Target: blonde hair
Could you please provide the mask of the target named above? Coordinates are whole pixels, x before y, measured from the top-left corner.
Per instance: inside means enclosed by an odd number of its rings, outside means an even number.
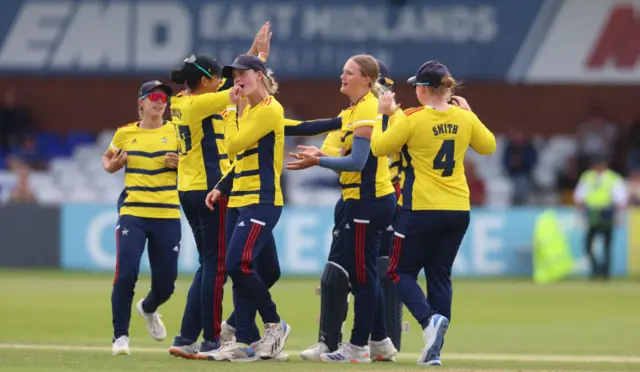
[[[448,99],[454,94],[456,89],[462,87],[462,82],[455,80],[451,75],[447,75],[442,77],[440,83],[440,87],[436,88],[429,87],[429,88],[433,94],[438,95],[444,96]]]
[[[358,65],[360,69],[361,75],[371,78],[370,89],[374,96],[378,97],[382,95],[386,90],[384,86],[378,82],[379,77],[380,73],[378,64],[376,59],[370,55],[365,54],[361,54],[350,57],[350,59]]]
[[[272,70],[267,68],[266,73],[263,73],[263,82],[269,94],[272,95],[276,94],[278,89],[278,84],[273,75],[274,75]]]

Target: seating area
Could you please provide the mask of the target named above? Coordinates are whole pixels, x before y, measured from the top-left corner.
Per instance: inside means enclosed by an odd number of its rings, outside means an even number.
[[[96,135],[85,133],[69,133],[64,139],[52,134],[38,134],[35,139],[44,156],[50,159],[48,171],[33,171],[29,180],[31,187],[37,198],[42,204],[56,204],[64,202],[81,203],[115,203],[122,190],[124,173],[109,174],[102,168],[101,157],[112,138],[114,131],[104,131]],[[570,136],[558,136],[548,139],[537,138],[535,142],[540,157],[534,173],[536,183],[542,192],[539,202],[544,204],[557,202],[557,193],[555,189],[555,176],[558,170],[564,166],[566,159],[576,152],[576,140]],[[297,172],[286,172],[285,176],[289,203],[301,205],[312,205],[333,204],[339,196],[339,191],[334,186],[335,174],[328,170],[318,168]],[[505,147],[505,137],[498,136],[498,147],[495,155],[490,157],[481,156],[470,150],[467,155],[467,159],[475,163],[480,178],[484,180],[486,187],[486,205],[493,207],[504,207],[509,205],[510,197],[513,191],[511,183],[504,173],[502,163],[502,153]],[[16,181],[16,176],[4,167],[4,160],[0,158],[0,200],[6,200],[9,192]]]
[[[30,176],[29,181],[32,190],[40,202],[44,204],[58,204],[64,202],[112,203],[116,201],[123,187],[124,174],[120,171],[116,174],[109,174],[104,171],[100,158],[111,141],[114,131],[105,131],[95,135],[84,132],[69,133],[63,137],[50,133],[38,134],[35,137],[37,145],[43,156],[49,160],[48,171],[33,171]],[[5,168],[0,168],[0,198],[5,201],[9,192],[16,179],[16,175]]]

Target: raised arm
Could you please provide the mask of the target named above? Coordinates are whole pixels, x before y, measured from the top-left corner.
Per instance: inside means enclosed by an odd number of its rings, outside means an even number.
[[[387,156],[400,151],[403,145],[407,143],[412,133],[412,129],[410,120],[402,111],[398,111],[390,117],[386,115],[378,115],[371,142],[371,150],[374,156],[378,157]],[[393,120],[393,125],[389,125],[389,120]]]
[[[218,113],[224,110],[229,104],[229,96],[228,91],[221,91],[213,93],[207,93],[194,96],[194,106],[200,111],[213,114],[214,113]]]
[[[374,155],[378,157],[387,156],[399,152],[403,145],[407,143],[411,135],[412,131],[411,121],[399,108],[395,101],[395,94],[391,92],[385,92],[379,99],[378,110],[378,114],[371,143],[371,150]]]

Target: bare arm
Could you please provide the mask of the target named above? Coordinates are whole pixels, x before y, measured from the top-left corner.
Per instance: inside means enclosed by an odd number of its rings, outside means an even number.
[[[102,163],[105,170],[110,173],[114,173],[116,172],[126,165],[127,157],[127,153],[124,151],[120,151],[118,155],[110,149],[105,151],[102,157]]]

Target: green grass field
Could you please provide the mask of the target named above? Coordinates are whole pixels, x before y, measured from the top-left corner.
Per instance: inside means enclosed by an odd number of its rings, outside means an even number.
[[[270,372],[337,370],[405,370],[426,369],[415,364],[422,342],[420,328],[407,312],[404,319],[411,321],[411,329],[404,335],[402,351],[396,363],[377,363],[369,365],[331,365],[301,361],[297,353],[316,341],[319,300],[313,292],[319,281],[314,278],[283,278],[272,291],[280,313],[293,327],[285,351],[291,354],[290,362],[224,363],[179,360],[168,356],[167,349],[179,327],[189,282],[189,275],[181,275],[173,298],[160,309],[170,336],[163,343],[151,340],[141,318],[134,312],[130,331],[132,356],[128,357],[113,357],[110,353],[111,329],[110,301],[111,275],[33,271],[0,271],[0,371],[156,371],[182,368],[189,371],[234,370]],[[523,280],[468,280],[455,281],[453,319],[442,355],[444,365],[439,371],[505,370],[640,371],[640,283],[624,281],[606,283],[573,281],[544,286],[535,285]],[[136,301],[148,291],[149,279],[145,277],[138,283]],[[225,314],[229,314],[231,295],[225,297]],[[228,285],[226,295],[232,292]]]

